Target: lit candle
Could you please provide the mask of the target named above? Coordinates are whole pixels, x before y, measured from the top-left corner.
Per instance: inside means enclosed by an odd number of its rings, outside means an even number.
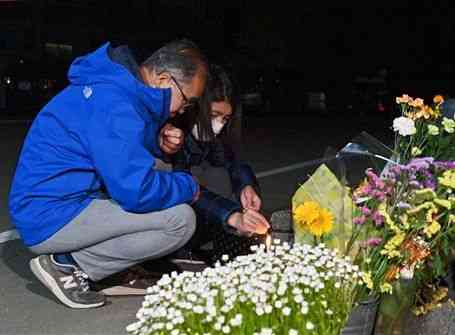
[[[271,249],[271,245],[272,241],[271,234],[267,234],[267,235],[265,242],[266,250],[268,253]]]

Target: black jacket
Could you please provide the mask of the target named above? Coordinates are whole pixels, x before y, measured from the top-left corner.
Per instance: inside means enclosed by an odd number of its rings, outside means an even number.
[[[209,142],[204,142],[198,141],[190,134],[185,137],[185,141],[181,150],[173,156],[172,162],[174,170],[190,172],[192,167],[200,165],[205,161],[214,167],[222,167],[226,168],[231,178],[232,190],[235,197],[236,201],[220,196],[201,186],[201,192],[199,200],[192,205],[200,218],[201,214],[206,223],[211,223],[222,224],[226,230],[231,230],[231,227],[226,224],[227,220],[232,213],[237,211],[241,211],[240,194],[244,187],[248,185],[252,186],[259,195],[259,186],[253,171],[249,165],[236,159],[235,155],[230,146],[218,138]]]

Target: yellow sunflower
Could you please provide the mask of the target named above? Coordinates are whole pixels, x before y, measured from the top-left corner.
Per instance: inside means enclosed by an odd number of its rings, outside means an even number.
[[[321,208],[319,212],[319,216],[317,219],[310,222],[307,227],[311,234],[315,235],[315,236],[319,237],[325,233],[327,233],[331,231],[333,226],[333,216],[330,211],[324,208]]]
[[[294,211],[294,221],[302,225],[308,224],[310,222],[316,220],[319,216],[319,210],[320,208],[318,203],[313,201],[309,201],[297,206]]]
[[[324,208],[321,208],[317,202],[313,201],[309,201],[297,206],[294,211],[294,221],[298,224],[303,228],[307,230],[312,234],[319,237],[323,234],[331,231],[333,226],[333,221],[334,217],[330,211]]]

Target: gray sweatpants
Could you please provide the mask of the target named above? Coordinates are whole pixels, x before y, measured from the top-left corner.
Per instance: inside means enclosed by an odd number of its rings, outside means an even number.
[[[48,239],[41,243],[30,248],[31,252],[38,254],[63,253],[70,252],[74,259],[92,280],[96,281],[148,259],[160,258],[182,247],[191,237],[195,231],[196,221],[194,212],[190,206],[185,204],[176,206],[165,210],[141,214],[126,212],[117,204],[111,200],[94,199],[77,217]]]

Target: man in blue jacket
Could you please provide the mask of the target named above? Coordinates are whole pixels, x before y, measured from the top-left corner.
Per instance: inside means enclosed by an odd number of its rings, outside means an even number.
[[[198,100],[204,90],[207,74],[207,62],[196,46],[187,39],[166,44],[138,67],[127,46],[114,48],[108,43],[92,53],[76,59],[69,69],[70,84],[44,107],[33,122],[23,145],[10,192],[9,203],[11,217],[26,246],[39,256],[30,261],[31,269],[36,276],[64,304],[73,308],[91,308],[103,305],[105,301],[103,294],[90,290],[87,280],[97,281],[148,259],[158,258],[176,251],[189,240],[195,229],[195,215],[188,204],[198,199],[199,187],[191,175],[183,172],[167,172],[157,169],[157,162],[167,154],[174,154],[183,144],[183,132],[169,125],[163,126],[167,120],[184,111]]]

